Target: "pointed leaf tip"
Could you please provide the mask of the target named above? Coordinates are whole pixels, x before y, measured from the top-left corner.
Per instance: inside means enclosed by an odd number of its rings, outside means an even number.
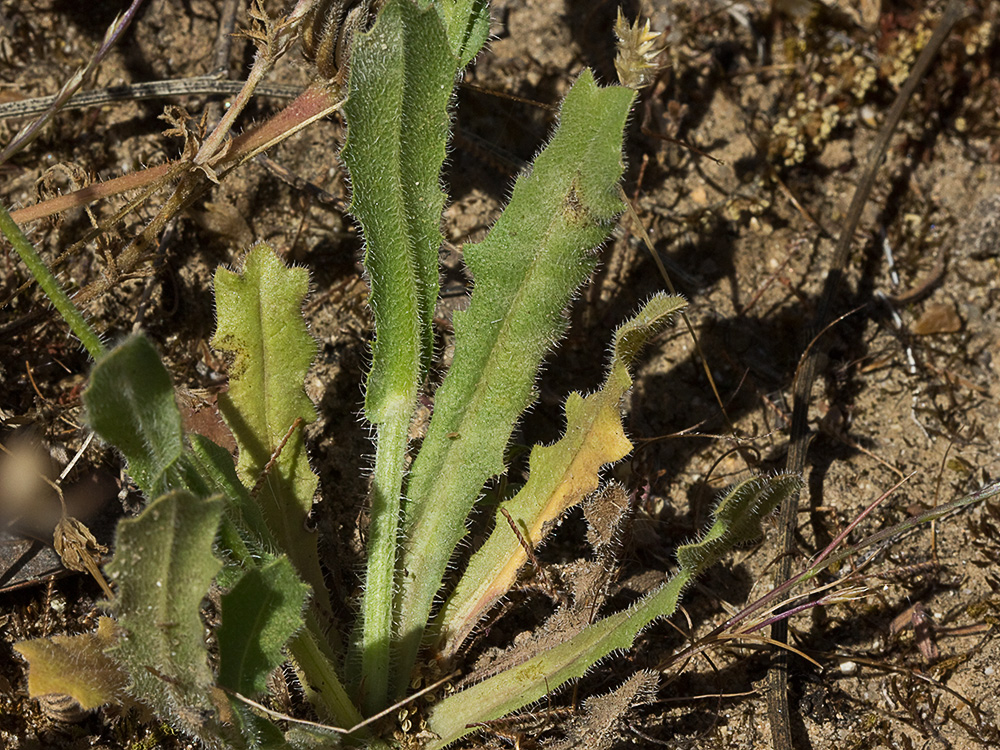
[[[717,562],[731,547],[755,541],[762,535],[761,520],[781,504],[784,499],[801,488],[801,480],[798,475],[784,473],[771,476],[755,476],[736,484],[721,497],[713,513],[714,522],[705,534],[696,542],[678,547],[676,555],[682,570],[696,575]]]

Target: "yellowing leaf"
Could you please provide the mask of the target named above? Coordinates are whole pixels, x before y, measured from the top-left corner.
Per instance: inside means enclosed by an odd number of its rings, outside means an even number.
[[[615,336],[614,353],[608,378],[600,390],[585,397],[573,392],[566,402],[567,427],[564,436],[552,446],[536,446],[530,455],[530,477],[519,493],[503,505],[522,533],[535,546],[546,534],[546,526],[597,489],[601,467],[621,459],[631,451],[632,445],[625,435],[621,419],[621,400],[633,383],[628,368],[641,347],[652,336],[663,328],[686,303],[681,298],[659,295],[652,298],[638,314],[619,328]],[[526,552],[498,511],[496,527],[484,546],[474,555],[456,590],[445,606],[439,620],[445,655],[453,653],[488,609],[510,589],[527,558]]]
[[[108,703],[119,703],[125,695],[127,679],[117,662],[104,652],[115,641],[114,622],[110,617],[100,617],[97,632],[70,636],[62,635],[15,643],[14,648],[29,662],[28,690],[32,698],[55,693],[69,695],[84,709],[89,710]]]

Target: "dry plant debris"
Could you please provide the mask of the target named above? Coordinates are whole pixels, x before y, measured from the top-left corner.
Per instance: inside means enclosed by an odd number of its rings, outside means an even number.
[[[915,9],[879,2],[874,23],[848,23],[840,14],[789,14],[777,3],[651,2],[642,9],[665,34],[667,65],[639,105],[627,188],[682,291],[693,301],[695,324],[738,431],[768,468],[781,463],[800,328],[810,318],[830,245],[879,120],[940,11],[941,2]],[[838,310],[863,310],[840,323],[813,402],[819,412],[836,415],[840,430],[819,433],[812,446],[798,540],[804,558],[819,548],[901,472],[916,474],[872,522],[884,525],[997,478],[1000,413],[1000,267],[1000,94],[994,2],[969,2],[968,13],[905,119],[863,222]],[[998,741],[1000,648],[993,634],[1000,620],[1000,514],[995,503],[909,537],[886,554],[869,598],[792,619],[794,643],[828,668],[795,662],[792,703],[812,747],[988,747]],[[336,207],[252,164],[175,220],[149,263],[89,303],[88,314],[113,339],[141,320],[163,342],[173,372],[211,408],[222,370],[207,345],[213,319],[208,282],[216,265],[232,262],[249,239],[267,241],[310,269],[322,290],[312,328],[321,349],[310,394],[316,402],[355,405],[368,324],[358,277],[356,236]],[[540,564],[561,573],[571,603],[599,609],[603,586],[626,598],[649,589],[673,547],[701,528],[712,492],[745,469],[724,440],[709,439],[726,431],[684,336],[676,333],[644,367],[630,401],[631,435],[644,445],[619,472],[621,482],[651,484],[622,530],[599,533],[625,542],[620,552],[575,548],[559,532],[542,552]],[[496,2],[496,39],[460,94],[473,105],[458,126],[516,163],[536,150],[551,113],[522,100],[553,102],[586,63],[612,74],[606,52],[615,9],[605,2]],[[593,696],[576,708],[566,692],[552,697],[554,709],[574,709],[574,718],[542,727],[555,748],[593,736],[596,748],[643,737],[680,747],[759,747],[767,745],[766,709],[754,690],[766,664],[759,651],[733,643],[675,677],[668,692],[693,699],[675,704],[632,682],[591,686]],[[69,711],[30,702],[11,641],[44,635],[88,633],[99,588],[84,577],[4,593],[0,605],[0,737],[8,747],[184,747],[184,742],[140,715]],[[5,431],[31,423],[57,454],[70,454],[81,442],[79,393],[87,361],[43,302],[9,254],[0,258],[0,417]],[[25,152],[0,169],[2,200],[18,206],[176,157],[179,145],[162,138],[162,104],[143,101],[59,116]],[[0,100],[53,93],[90,56],[120,3],[101,2],[78,6],[35,0],[0,3]],[[602,321],[617,319],[662,283],[627,230],[605,252],[606,270],[587,294],[588,308],[549,369],[555,380],[524,428],[534,440],[558,436],[560,398],[598,371],[590,345]],[[224,2],[149,2],[125,45],[113,49],[94,77],[97,85],[205,75]],[[307,435],[326,496],[363,498],[363,431],[348,414],[312,424]],[[450,178],[456,197],[447,234],[459,243],[490,222],[509,180],[472,148],[453,153]],[[712,629],[725,606],[746,600],[774,558],[766,546],[739,554],[689,601],[690,638]],[[325,120],[270,154],[277,164],[328,195],[346,199],[345,185],[326,157],[342,134],[337,123]],[[159,206],[156,196],[112,231],[64,258],[59,271],[79,288],[113,274],[117,255]],[[35,223],[31,236],[52,261],[124,205],[118,199]],[[337,534],[364,511],[355,505],[316,518],[335,542],[325,553],[339,561],[333,579],[344,602],[354,594],[362,540]],[[546,632],[525,605],[524,636],[503,629],[485,634],[476,646],[488,655]],[[653,666],[684,642],[662,624],[647,634],[644,653]],[[97,445],[89,447],[79,472],[117,478],[117,457]],[[306,86],[305,67],[289,59],[274,73],[274,80]],[[104,495],[129,511],[137,499],[121,481]],[[249,43],[236,39],[229,72],[242,76]],[[900,284],[891,282],[881,259],[886,244],[894,254]],[[274,106],[262,98],[243,124],[263,118]],[[900,330],[874,289],[895,300]],[[616,580],[600,582],[612,558],[622,566]],[[7,144],[18,125],[0,124],[0,142]],[[498,745],[508,741],[485,729],[480,738]],[[187,111],[200,114],[202,101],[188,100]]]

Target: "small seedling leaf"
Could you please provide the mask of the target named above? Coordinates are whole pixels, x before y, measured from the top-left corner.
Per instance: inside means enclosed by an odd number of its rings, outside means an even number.
[[[280,557],[262,568],[249,570],[222,599],[222,623],[218,631],[219,656],[220,662],[219,685],[250,697],[265,691],[267,676],[285,661],[284,649],[289,640],[303,625],[302,610],[308,595],[308,587],[298,577],[287,557]]]
[[[606,465],[618,461],[631,451],[632,444],[625,435],[621,417],[621,401],[632,385],[629,367],[643,344],[665,327],[685,304],[682,298],[656,295],[640,311],[617,330],[608,376],[601,389],[589,395],[571,394],[566,403],[566,430],[563,437],[551,446],[534,446],[529,460],[530,474],[528,481],[514,497],[502,505],[532,545],[539,545],[553,522],[597,488],[601,469]],[[485,544],[473,556],[453,595],[443,609],[439,622],[448,644],[444,650],[446,655],[459,647],[481,617],[510,589],[528,555],[498,512],[495,528]]]
[[[172,716],[184,729],[204,737],[212,735],[216,711],[210,697],[215,678],[209,666],[201,604],[221,564],[212,551],[224,504],[220,498],[201,499],[186,491],[175,491],[155,499],[137,518],[120,521],[115,556],[106,569],[119,588],[112,608],[120,629],[120,638],[108,652],[123,664],[130,675],[132,692],[163,716]]]

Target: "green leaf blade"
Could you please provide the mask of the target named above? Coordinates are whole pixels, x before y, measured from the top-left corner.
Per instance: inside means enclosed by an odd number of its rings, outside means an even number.
[[[233,356],[227,405],[230,415],[234,406],[239,409],[239,434],[234,433],[240,446],[239,472],[244,482],[252,485],[260,471],[271,457],[271,449],[281,441],[296,417],[311,423],[315,418],[315,409],[301,385],[315,355],[316,345],[307,330],[301,314],[301,307],[308,288],[308,275],[304,268],[287,268],[267,245],[259,244],[246,256],[242,273],[237,274],[220,267],[215,278],[218,324],[212,343],[214,347]],[[259,436],[255,441],[248,433]]]
[[[414,463],[406,502],[400,605],[402,642],[397,692],[405,691],[409,666],[415,661],[429,613],[451,555],[465,532],[465,521],[486,480],[503,471],[503,453],[517,421],[534,398],[534,382],[543,357],[565,329],[563,312],[572,295],[594,267],[593,251],[606,237],[622,207],[616,191],[622,171],[621,152],[622,134],[635,92],[617,87],[599,89],[588,70],[579,78],[564,102],[558,130],[529,173],[518,179],[510,203],[484,242],[465,249],[466,259],[476,283],[468,311],[455,315],[456,349],[453,364],[435,399],[434,415],[421,451]]]
[[[450,122],[448,109],[458,62],[451,52],[443,22],[435,8],[420,9],[405,0],[389,0],[371,30],[356,37],[352,54],[348,101],[344,108],[349,132],[341,155],[349,171],[352,185],[351,212],[361,225],[365,242],[365,264],[372,290],[370,301],[375,318],[376,335],[366,393],[366,416],[375,424],[383,423],[397,402],[414,392],[433,352],[432,316],[438,293],[438,254],[443,238],[439,227],[446,194],[440,188],[440,171],[446,155]]]
[[[389,679],[389,645],[393,635],[393,599],[399,511],[409,427],[414,414],[418,390],[433,355],[433,314],[438,294],[438,253],[443,240],[440,225],[445,196],[440,186],[440,171],[446,155],[450,123],[448,110],[459,60],[452,52],[444,22],[436,6],[402,0],[388,0],[370,31],[355,36],[345,110],[349,133],[342,153],[352,184],[351,211],[361,225],[365,243],[364,264],[371,288],[370,302],[375,318],[375,333],[365,395],[365,415],[377,428],[377,447],[372,488],[367,571],[361,621],[360,658],[349,658],[349,664],[360,664],[364,679],[357,675],[366,709],[372,714],[385,706]]]
[[[216,711],[209,697],[215,680],[209,664],[200,607],[221,564],[211,551],[223,510],[221,498],[200,499],[185,491],[175,491],[155,499],[137,518],[120,521],[115,556],[106,568],[112,581],[117,581],[118,589],[113,607],[122,635],[110,653],[126,667],[133,684],[132,692],[163,715],[171,715],[185,728],[203,737]]]
[[[448,29],[449,40],[455,53],[460,59],[459,67],[465,67],[475,57],[485,44],[489,36],[490,12],[488,0],[441,0],[440,3]]]
[[[316,352],[316,344],[308,332],[301,310],[308,287],[308,274],[304,268],[287,268],[267,245],[261,243],[249,251],[241,274],[220,268],[215,277],[218,323],[212,346],[232,356],[228,392],[219,397],[219,407],[239,446],[238,475],[244,486],[253,487],[280,445],[281,451],[257,494],[257,502],[266,524],[279,548],[287,552],[303,579],[311,585],[321,607],[330,609],[318,556],[316,537],[305,528],[319,480],[309,466],[302,429],[288,432],[298,418],[308,424],[316,419],[315,409],[304,389],[304,381]],[[252,527],[255,520],[249,511],[243,514]]]
[[[184,486],[177,483],[180,471],[178,464],[184,450],[182,421],[175,399],[171,379],[152,344],[143,335],[133,335],[99,360],[92,371],[89,383],[83,395],[90,425],[99,436],[119,449],[126,458],[129,473],[147,497],[154,497],[173,486]]]
[[[261,568],[248,571],[222,599],[222,623],[218,631],[219,656],[220,662],[219,685],[249,697],[264,692],[268,675],[285,661],[284,649],[291,638],[304,624],[302,610],[308,596],[308,587],[299,579],[287,557],[280,557]]]
[[[427,750],[438,750],[473,730],[474,723],[498,719],[536,701],[565,683],[580,678],[595,664],[615,650],[629,648],[638,632],[659,615],[672,613],[690,576],[679,575],[667,583],[653,595],[630,609],[602,619],[571,638],[540,655],[444,699],[430,711],[427,727],[439,737],[427,744]],[[649,606],[655,596],[657,606]]]
[[[697,541],[678,547],[676,555],[681,569],[697,575],[716,563],[735,546],[755,541],[762,535],[761,520],[781,504],[784,498],[800,490],[802,483],[798,475],[780,474],[772,477],[768,476],[752,477],[731,487],[722,497],[713,511],[713,524]]]

